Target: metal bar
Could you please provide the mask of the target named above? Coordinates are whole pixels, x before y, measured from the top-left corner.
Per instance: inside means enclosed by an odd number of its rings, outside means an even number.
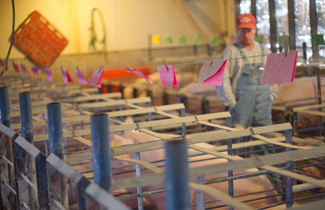
[[[35,157],[36,171],[36,176],[38,192],[38,204],[40,209],[43,210],[48,210],[49,208],[48,188],[47,170],[46,157],[39,151],[38,155]]]
[[[251,0],[251,14],[255,17],[257,17],[256,8],[256,0]]]
[[[2,184],[3,182],[5,186],[9,188],[12,193],[14,193],[14,195],[18,195],[17,194],[14,188],[11,187],[10,184],[6,183],[8,182],[3,181]]]
[[[42,164],[39,162],[39,156],[42,155],[40,151],[29,142],[25,139],[19,136],[15,141],[15,147],[20,147],[28,154],[26,158],[27,163],[25,165],[27,173],[26,179],[24,178],[25,174],[20,173],[23,179],[29,183],[28,191],[29,197],[29,206],[33,209],[48,209],[44,205],[48,205],[47,200],[48,199],[43,197],[47,195],[47,187],[46,182],[47,184],[45,157]],[[41,167],[41,172],[40,174],[39,167]],[[37,190],[36,188],[34,182],[37,186]],[[36,201],[38,196],[38,202]],[[45,186],[43,185],[45,181]]]
[[[182,136],[185,137],[186,137],[186,124],[184,123],[182,123]],[[181,117],[185,117],[185,108],[182,108],[181,111]]]
[[[321,85],[321,80],[320,69],[321,68],[317,67],[317,86],[318,100],[318,104],[322,104],[322,100]],[[319,123],[319,135],[322,136],[323,136],[323,126],[322,117],[320,116],[318,117]],[[323,110],[320,108],[317,110],[321,112]]]
[[[55,200],[53,202],[56,206],[57,208],[56,208],[53,206],[51,207],[56,209],[58,208],[61,209],[62,210],[66,210],[66,209],[59,201]]]
[[[47,159],[47,162],[53,166],[55,168],[61,173],[74,183],[76,184],[76,192],[78,209],[82,210],[86,209],[86,200],[85,191],[88,186],[89,186],[90,182],[89,180],[73,169],[66,163],[55,155],[51,154]]]
[[[296,50],[296,39],[295,18],[295,7],[294,0],[288,0],[288,16],[289,28],[290,44],[290,50]]]
[[[310,14],[309,12],[310,19],[311,35],[315,35],[318,34],[317,25],[318,24],[317,21],[318,21],[317,18],[316,1],[317,0],[309,0],[309,4]],[[312,45],[313,57],[319,57],[319,51],[317,43],[316,43],[313,41],[312,40]]]
[[[227,145],[228,155],[232,156],[233,155],[233,151],[232,147],[233,141],[231,138],[228,138],[227,141]],[[233,197],[234,195],[233,182],[234,181],[230,180],[228,182],[228,193],[230,197]],[[228,127],[232,127],[232,119],[231,117],[227,117],[226,120],[226,124]],[[233,171],[229,170],[231,171],[228,171],[228,177],[232,177],[233,175]],[[229,206],[229,210],[233,210],[234,208],[231,206]],[[228,162],[232,160],[230,159],[228,159]],[[256,4],[255,7],[256,9]]]
[[[11,124],[10,117],[10,110],[9,101],[8,88],[6,87],[0,87],[0,101],[1,119],[1,123],[10,128]]]
[[[22,204],[23,206],[26,210],[30,210],[29,206],[25,203]]]
[[[110,93],[102,94],[90,95],[86,96],[72,97],[63,99],[59,99],[55,101],[62,103],[67,103],[78,102],[92,100],[97,99],[101,99],[106,98],[104,99],[111,98],[120,97],[121,95],[121,93],[117,92],[115,93]]]
[[[269,6],[270,24],[270,37],[271,49],[272,53],[276,53],[277,48],[276,50],[277,34],[276,22],[275,11],[275,0],[269,0]]]
[[[28,141],[28,142],[33,143],[34,134],[33,131],[33,124],[32,111],[31,98],[31,94],[28,92],[23,92],[19,94],[20,109],[20,113],[21,129],[22,137]]]
[[[144,161],[139,159],[135,159],[129,158],[122,156],[116,156],[112,157],[118,160],[129,162],[131,163],[135,163],[137,165],[142,166],[155,173],[162,173],[163,171],[162,169],[146,161]],[[140,152],[136,152],[135,154],[136,154]]]
[[[204,210],[205,208],[205,200],[204,191],[196,189],[196,198],[197,206],[197,210]],[[204,183],[204,176],[198,176],[200,177],[196,177],[196,183],[199,184],[203,185]]]
[[[143,196],[142,192],[143,194],[142,187],[140,186],[137,187],[138,199],[138,210],[143,210]],[[137,177],[141,176],[141,165],[137,164],[135,164],[136,170],[136,175]],[[135,159],[140,160],[140,152],[136,152],[138,153],[135,153]]]
[[[114,196],[103,189],[95,183],[92,183],[87,187],[86,191],[87,197],[88,209],[98,209],[100,210],[99,206],[101,206],[107,209],[129,210],[131,210],[130,208],[126,206],[115,198],[114,197]],[[91,202],[88,201],[90,201],[89,199],[91,198]]]
[[[59,103],[47,103],[48,126],[49,140],[50,154],[52,153],[62,160],[66,159],[65,158],[64,150],[63,133],[62,123],[61,104]],[[50,206],[52,210],[53,202],[56,200],[60,201],[63,206],[66,207],[68,206],[67,192],[67,184],[64,176],[58,173],[57,169],[52,167],[51,165],[47,164],[48,173],[49,191],[49,197],[53,200],[50,200]]]
[[[205,120],[221,118],[230,116],[229,112],[220,112],[222,113],[217,113],[201,115],[185,117],[177,117],[177,119],[168,119],[156,121],[143,122],[130,124],[126,124],[115,126],[111,126],[110,128],[111,132],[121,131],[135,129],[144,128],[148,128],[156,126],[167,125],[181,124],[185,122],[195,122],[199,123],[206,124],[208,123],[201,120]],[[90,129],[82,129],[84,130],[80,130],[68,131],[63,133],[63,137],[67,138],[70,137],[74,137],[88,135],[90,134]],[[34,141],[37,142],[43,141],[48,139],[48,135],[46,134],[41,134],[43,135],[39,135],[35,136]],[[217,126],[219,125],[213,124],[209,124],[210,126],[212,125]],[[143,129],[139,130],[142,131]]]
[[[303,42],[303,57],[306,62],[307,59],[307,43],[305,42]]]
[[[111,174],[110,151],[109,126],[108,115],[106,114],[92,114],[91,117],[91,138],[93,147],[92,150],[94,177],[94,182],[104,189],[104,190],[109,191],[112,185],[111,180]]]
[[[144,151],[156,149],[162,149],[163,147],[163,141],[159,142],[152,146],[148,144],[144,145],[144,147],[138,148],[137,149],[138,145],[134,145],[135,149],[127,148],[127,150],[123,150],[121,147],[119,150],[115,150],[119,147],[114,147],[115,156],[116,155],[118,155]],[[90,151],[86,151],[81,153],[77,153],[67,156],[67,162],[73,162],[92,159],[91,158],[91,154],[92,155]],[[233,149],[237,149],[254,146],[262,145],[266,144],[265,142],[258,140],[254,140],[256,141],[252,141],[243,143],[238,143],[233,145]],[[213,151],[226,151],[227,149],[227,145],[223,145],[225,146],[221,146],[214,148],[213,147]],[[195,151],[191,151],[189,152],[190,156],[196,156],[204,153],[196,151]],[[272,139],[278,141],[285,141],[285,137],[281,137],[277,138]],[[219,133],[215,133],[216,136]],[[193,145],[189,146],[193,148]]]
[[[14,167],[14,164],[4,156],[2,156],[2,159],[6,162],[12,167]]]
[[[37,188],[33,183],[33,182],[28,179],[29,178],[24,175],[25,174],[20,174],[20,175],[29,185],[30,186],[33,188],[35,192],[37,192]]]
[[[235,15],[236,15],[235,19],[237,19],[237,18],[240,14],[240,4],[241,0],[235,0]]]
[[[29,200],[30,196],[28,183],[24,180],[20,174],[27,174],[27,154],[25,150],[19,145],[14,143],[14,139],[12,142],[15,159],[14,157],[14,162],[15,176],[16,182],[17,202],[17,208],[20,209],[24,202],[25,203],[29,203]]]
[[[166,198],[166,205],[168,210],[185,210],[190,209],[189,186],[189,180],[187,150],[187,142],[183,139],[180,140],[168,141],[165,143],[166,155],[166,170],[165,174]]]
[[[48,128],[50,148],[50,153],[54,153],[56,155],[61,159],[64,160],[65,155],[64,154],[63,130],[62,124],[61,105],[60,103],[49,103],[47,106],[48,124]]]
[[[256,157],[249,158],[242,160],[233,161],[225,163],[222,163],[215,165],[204,166],[192,168],[190,170],[190,177],[194,177],[211,174],[223,172],[231,170],[242,170],[255,167],[260,167],[262,162],[265,165],[272,165],[285,162],[290,160],[295,161],[314,157],[325,156],[325,146],[321,146],[306,150],[298,150],[281,153],[267,155]],[[163,174],[159,173],[161,174],[144,175],[140,177],[132,178],[120,179],[115,181],[114,190],[121,189],[128,187],[145,186],[150,184],[159,183],[163,182]]]

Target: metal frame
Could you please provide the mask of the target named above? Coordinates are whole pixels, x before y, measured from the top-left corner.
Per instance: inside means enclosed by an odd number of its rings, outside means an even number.
[[[138,196],[148,195],[153,192],[142,192],[141,187],[150,184],[164,182],[165,175],[161,168],[158,168],[151,163],[139,160],[140,152],[164,148],[164,142],[176,142],[179,138],[183,139],[187,143],[189,147],[196,150],[190,153],[189,156],[204,154],[209,154],[218,157],[226,158],[232,161],[216,165],[203,166],[190,169],[190,177],[202,177],[209,174],[255,167],[263,169],[263,173],[275,172],[287,177],[286,197],[287,207],[290,207],[292,203],[292,192],[297,190],[297,187],[292,188],[292,179],[297,179],[305,182],[309,185],[325,187],[324,182],[270,165],[286,163],[290,170],[293,166],[291,161],[295,161],[325,155],[324,146],[308,149],[303,147],[292,145],[291,129],[291,125],[287,123],[278,125],[268,126],[238,130],[222,125],[212,123],[208,120],[220,118],[226,118],[230,116],[228,112],[192,116],[184,117],[185,111],[181,117],[164,112],[170,109],[180,109],[184,110],[184,106],[180,105],[153,107],[144,108],[124,100],[116,100],[99,95],[99,99],[107,101],[105,103],[97,101],[93,103],[105,106],[113,104],[125,105],[133,110],[123,110],[112,112],[108,112],[110,122],[117,124],[109,126],[109,132],[135,129],[163,140],[126,146],[118,146],[111,149],[111,153],[115,158],[135,164],[135,166],[138,177],[115,180],[111,190],[133,187],[138,187]],[[79,185],[79,180],[85,180],[80,185],[87,194],[86,199],[88,203],[79,204],[89,209],[91,204],[104,207],[108,203],[103,200],[104,197],[97,195],[100,193],[113,201],[114,205],[120,203],[98,190],[89,190],[90,186],[94,189],[99,187],[93,184],[86,186],[82,184],[90,184],[83,176],[71,169],[69,165],[63,162],[87,160],[91,159],[91,152],[68,154],[65,161],[53,154],[46,158],[46,167],[48,171],[52,168]],[[286,148],[286,152],[244,159],[231,155],[231,149],[235,149],[243,147],[251,146],[270,143]],[[17,151],[14,159],[16,159],[12,165],[24,165],[26,161],[17,157],[24,157],[19,154],[20,148],[24,148],[24,151],[33,154],[33,158],[42,157],[43,163],[45,156],[29,143],[19,136],[12,130],[0,124],[0,131],[11,137]],[[202,184],[202,180],[198,179],[200,184],[189,184],[191,187],[209,194],[235,208],[251,209],[245,205],[237,202],[230,197],[206,186]],[[172,119],[165,119],[146,122],[140,122],[132,124],[126,124],[114,117],[124,116],[131,113],[131,114],[143,113],[144,114],[155,113],[166,116]],[[209,150],[193,145],[196,143],[203,142],[218,141],[235,138],[245,137],[250,136],[261,140],[256,141],[234,144],[217,147],[213,150]],[[177,127],[181,127],[183,131],[181,135],[177,135],[173,137],[163,134],[154,132],[150,129],[157,127],[167,125]],[[215,131],[205,132],[193,134],[186,134],[186,123],[208,126],[218,129]],[[63,138],[67,137],[71,135],[77,140],[84,135],[92,134],[91,130],[76,130],[61,133]],[[82,116],[63,118],[61,123],[83,120],[87,120],[93,112],[81,110],[82,114],[87,116]],[[283,130],[287,131],[285,137],[269,139],[260,134]],[[58,194],[57,200],[50,200],[53,206],[60,208],[65,206]],[[140,165],[155,172],[155,174],[149,175],[141,175],[141,169]],[[138,154],[136,159],[125,159],[119,155],[131,153]],[[27,177],[21,176],[18,183],[27,183],[31,186],[32,181],[27,181]],[[97,107],[86,103],[79,105],[79,107],[90,108]],[[48,126],[44,120],[40,120],[40,125],[52,127],[51,123]],[[54,189],[53,186],[52,179],[48,183],[50,189]],[[223,150],[229,150],[230,154],[219,153]],[[241,178],[252,176],[252,174],[236,177]],[[234,177],[226,178],[227,181],[237,179]],[[24,206],[30,206],[21,198],[19,202],[24,201]],[[19,124],[14,123],[15,129],[20,128]],[[80,98],[78,100],[86,101],[86,98]],[[90,96],[91,100],[98,98]],[[39,105],[45,102],[33,103]],[[37,181],[42,181],[38,176]],[[197,201],[203,202],[202,198]],[[82,94],[86,97],[89,94]],[[287,143],[280,143],[285,140]],[[197,207],[204,205],[201,203]],[[89,141],[87,138],[83,141]],[[297,149],[294,151],[289,151],[293,149]],[[13,105],[17,109],[17,105]],[[146,98],[144,103],[147,103]],[[141,207],[141,201],[139,203]]]

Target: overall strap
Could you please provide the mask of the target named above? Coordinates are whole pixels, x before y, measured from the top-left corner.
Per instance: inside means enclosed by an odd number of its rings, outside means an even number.
[[[261,59],[264,64],[264,59],[265,55],[264,48],[262,44],[259,44],[261,49],[262,54],[262,58]]]
[[[249,65],[248,59],[247,58],[244,54],[240,47],[239,47],[238,43],[235,43],[234,46],[236,46],[239,51],[240,55],[242,58],[244,62],[244,64]]]

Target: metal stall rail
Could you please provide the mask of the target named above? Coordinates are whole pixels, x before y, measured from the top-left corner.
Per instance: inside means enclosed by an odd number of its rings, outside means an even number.
[[[206,115],[201,115],[182,117],[163,112],[155,107],[144,108],[140,106],[132,104],[127,101],[117,102],[119,100],[107,99],[107,102],[94,103],[91,106],[89,103],[77,105],[82,109],[83,114],[92,114],[92,111],[97,112],[97,108],[100,107],[103,109],[109,105],[109,101],[116,105],[124,105],[134,109],[128,110],[124,110],[112,112],[108,112],[111,121],[120,125],[110,125],[110,132],[118,132],[133,129],[152,135],[165,140],[136,144],[137,145],[122,146],[118,146],[111,148],[112,156],[134,153],[139,153],[141,158],[140,152],[149,151],[153,149],[164,149],[164,141],[176,140],[174,139],[170,139],[170,136],[153,132],[149,129],[158,126],[174,125],[182,127],[186,131],[184,127],[185,123],[198,124],[205,125],[217,128],[221,130],[216,131],[191,134],[187,134],[187,132],[182,132],[183,135],[175,137],[176,138],[185,137],[187,142],[190,146],[195,143],[204,142],[218,141],[246,136],[253,136],[257,138],[262,138],[263,142],[256,141],[244,143],[234,144],[231,146],[235,149],[245,145],[246,146],[258,145],[259,143],[265,144],[265,142],[296,149],[301,149],[300,147],[290,146],[278,142],[259,135],[266,132],[286,130],[292,127],[288,124],[277,125],[265,128],[254,128],[237,131],[228,127],[208,122],[208,120],[228,117],[230,116],[228,112],[224,113],[218,113]],[[135,114],[142,112],[148,114],[148,110],[157,113],[164,114],[172,119],[157,120],[150,122],[141,122],[130,124],[123,123],[119,118],[119,112],[127,115],[128,112]],[[67,155],[67,163],[74,159],[74,161],[90,160],[92,154],[88,151],[80,153],[72,154]],[[71,134],[73,138],[79,138],[79,135],[91,135],[91,130],[81,130],[78,135],[79,130],[73,130]],[[268,168],[266,174],[270,171],[285,175],[286,176],[295,176],[272,168]],[[137,164],[143,164],[151,168],[151,166],[136,159],[132,160],[127,159],[127,162],[131,161]],[[315,183],[315,180],[307,180],[304,176],[298,178],[309,183]],[[138,193],[140,195],[148,195],[148,192],[141,192],[140,187]],[[290,199],[290,191],[288,191],[287,202],[291,202]],[[234,162],[241,161],[240,159],[229,162],[230,166]],[[286,138],[278,138],[277,141],[284,141]],[[303,151],[302,159],[309,158],[309,156],[305,157]],[[66,105],[62,107],[74,107],[74,105]],[[91,147],[92,143],[87,139],[86,139]],[[143,178],[150,175],[143,175],[138,178],[144,177]],[[287,159],[283,159],[281,163],[285,162]],[[136,172],[142,167],[137,167]],[[116,180],[115,183],[119,182],[123,180]],[[223,170],[231,170],[231,168],[227,168]],[[212,156],[217,153],[211,152]],[[76,158],[81,156],[85,159]],[[207,174],[200,174],[201,177]],[[143,109],[148,109],[145,111],[140,111]],[[201,151],[203,149],[195,147]],[[315,157],[320,154],[315,153]],[[316,182],[317,186],[319,186],[319,182]],[[47,139],[50,137],[44,137],[41,137]],[[223,155],[224,158],[229,157]],[[114,116],[118,118],[113,119]],[[228,148],[222,147],[226,150]]]

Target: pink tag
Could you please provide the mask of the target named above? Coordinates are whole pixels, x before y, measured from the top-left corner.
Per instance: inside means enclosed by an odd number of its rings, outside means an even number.
[[[44,68],[46,75],[48,81],[53,82],[52,76],[50,68],[46,68],[48,67]]]
[[[38,78],[39,74],[38,69],[36,66],[32,66],[31,68],[34,75],[36,75]]]
[[[4,62],[1,58],[0,61],[0,66],[4,66]]]
[[[201,87],[203,84],[208,85],[221,86],[224,72],[226,65],[227,61],[225,60],[217,60],[212,62],[205,62],[201,69],[200,75],[198,79],[194,82],[197,83],[201,83]]]
[[[12,62],[14,69],[16,73],[20,73],[20,70],[18,66],[17,65],[17,64],[13,63],[15,62]]]
[[[101,87],[101,83],[103,75],[103,70],[94,70],[92,75],[89,81],[88,85],[96,87],[100,87],[99,88]]]
[[[126,71],[131,72],[135,74],[140,77],[144,78],[145,79],[150,83],[153,84],[152,80],[145,74],[138,70],[133,68],[129,68],[131,69]]]
[[[30,73],[27,72],[26,66],[23,64],[20,65],[22,70],[23,76],[27,76],[25,75]]]
[[[175,73],[174,68],[172,65],[168,65],[168,72],[165,66],[157,66],[157,69],[159,73],[160,79],[162,83],[163,87],[172,89],[172,87],[177,87],[179,86],[177,80]]]
[[[268,54],[263,74],[261,79],[260,84],[270,84],[268,85],[277,84],[289,83],[293,82],[296,69],[297,55],[297,51],[289,51],[291,52],[287,52],[287,58],[286,56],[285,58],[284,53],[275,54],[277,53]]]
[[[79,84],[88,84],[88,79],[86,78],[85,77],[82,71],[80,70],[74,70],[76,76]]]
[[[73,82],[72,78],[71,77],[69,74],[69,72],[65,69],[61,69],[61,72],[63,76],[64,82],[66,85],[69,81],[69,83]]]

